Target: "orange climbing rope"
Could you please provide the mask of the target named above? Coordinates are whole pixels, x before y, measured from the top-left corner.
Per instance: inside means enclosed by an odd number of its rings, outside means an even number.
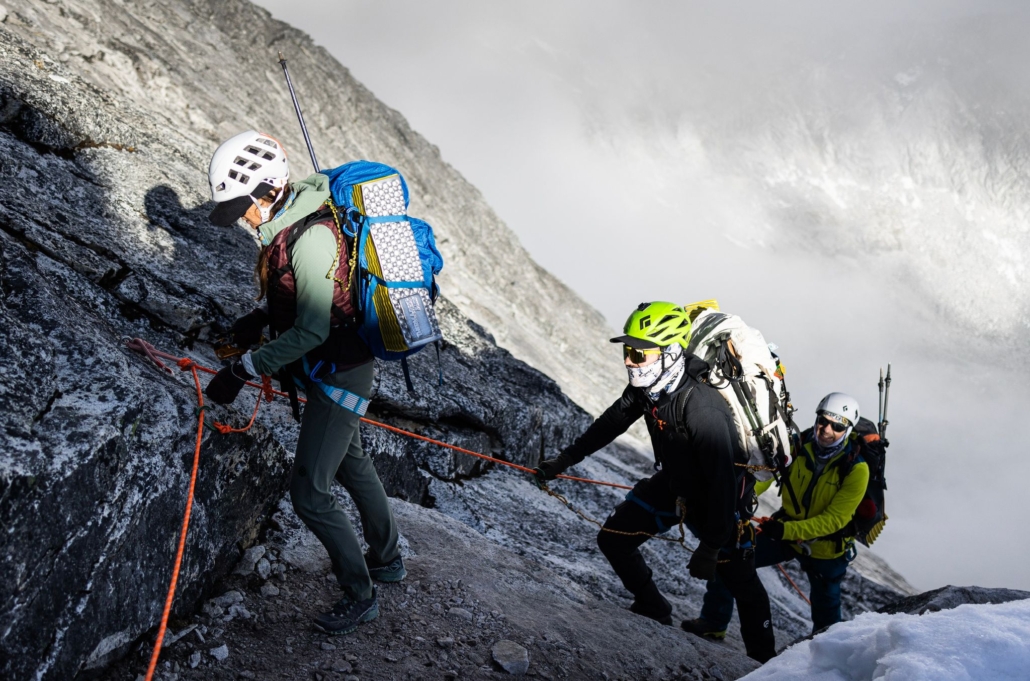
[[[138,339],[126,339],[127,347],[146,356],[160,369],[172,374],[172,370],[160,360],[164,359],[174,361],[182,371],[192,371],[198,399],[198,425],[195,451],[185,511],[171,579],[157,636],[145,679],[151,681],[160,655],[179,575],[191,512],[203,433],[205,404],[197,370],[212,374],[218,374],[215,370],[203,366],[188,358],[181,358],[160,351],[146,341]],[[532,474],[532,469],[466,449],[366,418],[361,418],[362,422],[409,437]],[[273,388],[269,377],[263,375],[261,385],[249,381],[245,383],[260,390],[250,421],[243,428],[236,428],[216,422],[211,426],[223,434],[248,431],[253,425],[263,397],[268,403],[273,400],[274,395],[287,396],[287,394]],[[627,485],[563,475],[559,478],[581,482],[624,489],[632,489]],[[300,397],[301,402],[307,401]]]
[[[198,421],[196,443],[185,511],[171,579],[153,652],[151,657],[146,675],[146,681],[151,681],[157,664],[164,638],[177,584],[189,523],[199,463],[199,458],[204,427],[204,401],[196,363],[186,358],[177,361],[179,368],[184,371],[188,370],[192,372],[197,394],[198,404]]]
[[[181,358],[160,351],[143,339],[126,339],[127,347],[148,357],[159,369],[173,373],[160,359],[173,360],[182,371],[190,370],[193,376],[198,398],[198,427],[194,457],[184,516],[171,580],[154,648],[145,679],[151,681],[158,661],[175,592],[182,559],[192,506],[204,425],[204,412],[206,408],[197,370],[216,375],[216,370],[205,367],[188,358]],[[362,417],[360,421],[376,427],[501,465],[532,474],[533,469],[417,434],[385,423]],[[249,386],[260,390],[251,418],[246,426],[239,428],[216,422],[211,426],[222,434],[244,432],[250,429],[255,421],[263,397],[268,402],[273,401],[275,395],[286,397],[286,393],[273,388],[269,377],[262,375],[262,383],[245,382]],[[632,486],[561,474],[558,478],[584,483],[629,490]],[[777,566],[806,602],[810,602],[781,566]],[[544,486],[543,490],[572,507],[565,499]],[[683,544],[683,536],[677,541]],[[302,403],[307,401],[299,398]]]
[[[529,473],[533,473],[533,469],[427,437],[378,421],[363,417],[361,421],[367,424],[471,456]],[[129,348],[145,354],[149,358],[161,369],[168,370],[160,360],[161,358],[179,362],[180,358],[157,350],[143,339],[135,339],[126,344]],[[262,384],[247,382],[246,385],[260,389],[267,402],[272,400],[273,395],[288,397],[287,393],[273,388],[269,377],[262,377]],[[566,475],[559,475],[558,478],[591,484],[629,490],[633,486]],[[215,428],[221,432],[243,432],[253,425],[261,398],[260,395],[253,415],[247,426],[237,429],[230,429],[222,424],[214,424]],[[196,368],[209,374],[217,374],[217,371],[197,364]],[[298,398],[301,403],[307,402],[304,398]]]

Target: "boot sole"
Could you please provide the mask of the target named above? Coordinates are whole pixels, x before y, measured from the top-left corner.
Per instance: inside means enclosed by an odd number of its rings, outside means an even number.
[[[359,617],[357,623],[349,626],[337,629],[331,629],[316,620],[315,625],[318,629],[327,634],[332,636],[349,634],[355,632],[360,624],[366,623],[372,621],[378,617],[379,613],[378,603],[376,603]]]

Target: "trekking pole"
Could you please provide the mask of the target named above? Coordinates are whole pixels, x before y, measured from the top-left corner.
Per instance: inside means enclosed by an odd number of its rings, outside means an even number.
[[[882,432],[882,429],[881,425],[883,420],[884,396],[884,387],[885,389],[883,368],[881,365],[878,385],[879,395],[878,426]]]
[[[885,440],[885,436],[886,428],[889,423],[887,416],[888,405],[890,384],[891,384],[891,365],[888,363],[885,381],[885,388],[883,394],[883,408],[880,425],[880,437]]]
[[[278,51],[279,63],[283,70],[291,98],[299,121],[300,127],[314,167],[316,174],[320,169],[303,116],[287,67],[287,62],[282,52]]]

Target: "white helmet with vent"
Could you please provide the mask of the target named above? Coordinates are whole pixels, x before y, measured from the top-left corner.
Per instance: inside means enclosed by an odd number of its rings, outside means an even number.
[[[217,225],[229,225],[241,218],[253,203],[252,198],[260,198],[272,190],[285,187],[289,179],[289,169],[285,149],[277,140],[266,134],[251,130],[237,135],[222,143],[214,153],[209,168],[209,179],[213,200],[219,204],[210,215],[211,222]]]
[[[819,402],[816,411],[817,415],[822,415],[848,428],[847,433],[850,434],[852,428],[858,423],[860,417],[858,401],[845,393],[835,392],[827,395]]]

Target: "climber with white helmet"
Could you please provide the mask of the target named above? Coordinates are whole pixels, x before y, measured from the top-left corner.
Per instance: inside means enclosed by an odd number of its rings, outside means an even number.
[[[209,168],[209,180],[213,200],[218,203],[210,215],[211,223],[220,226],[227,226],[244,217],[252,227],[268,222],[273,204],[284,202],[289,194],[288,185],[290,173],[285,151],[280,143],[268,135],[254,131],[247,131],[231,138],[219,146],[212,158]]]
[[[319,173],[292,184],[285,150],[275,138],[251,130],[230,138],[217,149],[210,164],[209,179],[216,206],[209,217],[214,224],[228,226],[241,218],[256,230],[262,246],[257,267],[261,298],[267,298],[267,309],[257,309],[236,321],[229,330],[234,344],[244,347],[259,345],[264,327],[270,326],[278,337],[244,354],[212,379],[204,392],[218,404],[232,404],[247,380],[286,369],[287,379],[303,386],[307,395],[291,477],[290,494],[296,513],[327,549],[343,598],[329,611],[316,616],[315,624],[329,634],[346,634],[378,616],[377,592],[372,581],[399,582],[407,575],[398,546],[398,531],[382,484],[368,454],[362,448],[359,413],[330,398],[324,389],[310,389],[317,382],[356,404],[370,400],[373,377],[373,354],[358,334],[350,271],[351,239],[338,227],[327,201],[330,197],[329,177]],[[360,541],[331,489],[334,479],[348,490],[360,515],[368,551],[363,557]]]
[[[801,434],[800,446],[782,481],[789,493],[782,494],[782,508],[760,525],[755,551],[755,566],[762,567],[797,559],[809,578],[813,631],[818,631],[841,620],[841,583],[854,556],[854,537],[849,535],[848,527],[863,501],[870,475],[869,466],[861,456],[865,442],[855,430],[860,420],[859,406],[855,398],[835,391],[825,396],[817,406],[814,426]],[[700,617],[684,622],[683,628],[700,636],[723,639],[733,611],[732,597],[725,584],[717,577],[709,582]],[[772,481],[757,484],[755,491],[759,494],[770,486]]]
[[[762,663],[776,655],[768,596],[755,570],[752,557],[750,511],[754,478],[741,464],[748,458],[740,446],[727,401],[707,381],[708,366],[704,361],[686,351],[691,335],[691,316],[683,307],[667,302],[642,303],[628,318],[622,335],[610,341],[622,344],[629,383],[619,400],[609,407],[581,436],[554,458],[542,461],[534,473],[543,484],[611,442],[641,417],[645,418],[655,455],[657,473],[638,482],[605,523],[596,541],[627,590],[635,596],[630,611],[668,625],[672,623],[672,606],[659,590],[639,548],[652,535],[661,534],[683,522],[700,541],[686,565],[691,576],[708,580],[718,575],[729,588],[741,611],[741,632],[748,655]]]

